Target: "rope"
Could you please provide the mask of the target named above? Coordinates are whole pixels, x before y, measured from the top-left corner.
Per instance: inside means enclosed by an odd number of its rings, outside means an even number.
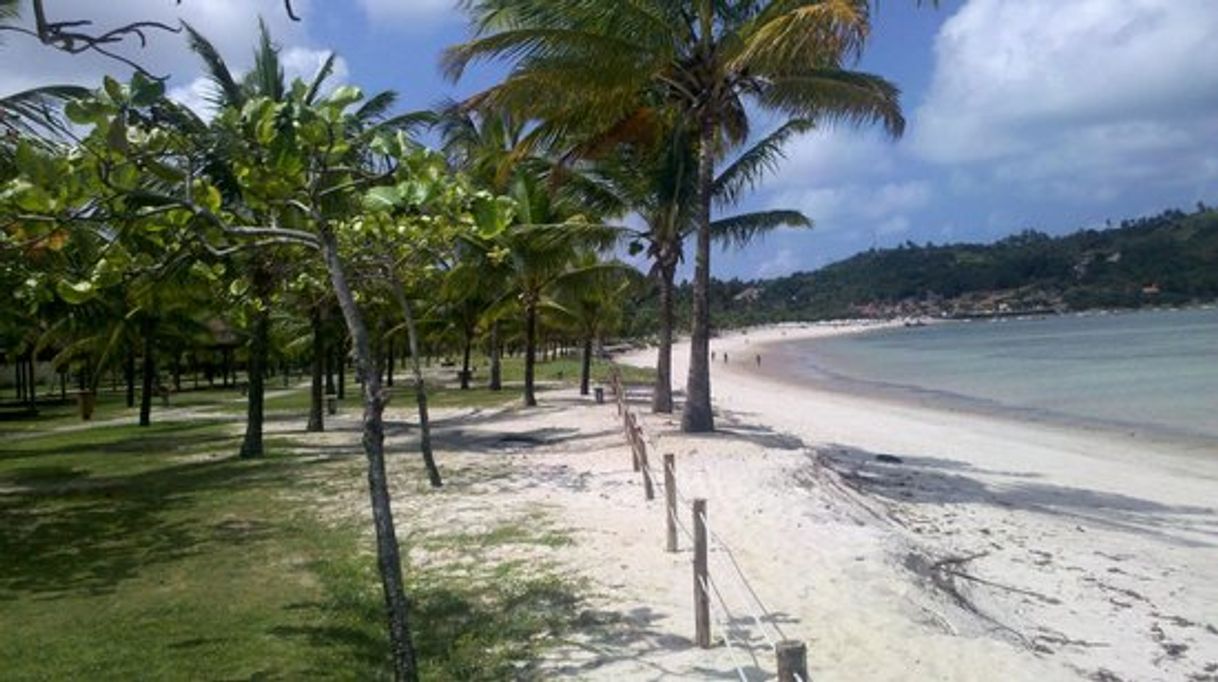
[[[759,610],[770,618],[768,622],[778,635],[780,639],[787,639],[785,634],[777,623],[773,621],[773,616],[749,581],[733,552],[717,533],[712,529],[704,513],[702,519],[710,537],[716,543],[723,554],[727,556],[734,570],[739,583],[752,598]],[[756,609],[750,609],[750,615],[762,631],[763,637],[772,649],[776,650],[775,644],[765,632],[761,617]],[[738,590],[736,596],[742,596]],[[746,605],[749,600],[745,599]]]
[[[669,513],[679,529],[684,533],[691,543],[695,542],[692,534],[680,519],[675,510],[670,509]]]
[[[707,517],[704,512],[700,516],[708,535],[727,558],[733,569],[738,587],[734,585],[734,596],[742,601],[749,616],[753,621],[770,650],[776,652],[776,644],[766,631],[765,624],[769,624],[781,639],[788,639],[773,617],[744,572],[734,553],[720,535],[711,528]],[[699,577],[700,587],[712,606],[712,613],[735,668],[742,682],[749,682],[737,659],[735,650],[724,620],[730,620],[730,610],[716,582],[709,576]],[[669,514],[675,524],[691,543],[695,542],[693,534],[681,520],[675,509],[668,509]],[[663,478],[658,476],[648,460],[642,460],[643,467],[656,487],[661,487]],[[657,440],[647,435],[636,420],[632,420],[640,438],[656,450]],[[683,505],[689,506],[690,502],[674,482],[673,489],[674,497]],[[627,438],[633,448],[633,436],[627,428]],[[795,677],[797,682],[805,682],[797,673]],[[719,603],[715,605],[715,599],[710,599],[712,593]],[[720,608],[725,616],[720,619]]]
[[[715,607],[714,600],[710,598],[711,592],[708,588],[706,579],[699,577],[699,583],[704,595],[708,596],[708,603],[711,607],[710,611],[720,631],[721,636],[728,650],[731,661],[738,674],[739,678],[742,682],[749,682],[747,677],[736,656],[736,652],[726,626],[720,617],[718,609]]]

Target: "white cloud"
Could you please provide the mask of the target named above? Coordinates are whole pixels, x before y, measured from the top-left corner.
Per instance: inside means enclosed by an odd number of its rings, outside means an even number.
[[[801,266],[792,249],[782,248],[771,257],[759,264],[753,277],[761,279],[779,277],[791,273]]]
[[[904,214],[926,207],[931,201],[934,194],[930,183],[920,180],[885,183],[877,187],[861,183],[779,192],[772,199],[771,208],[792,208],[801,210],[814,221],[818,233],[839,231],[849,229],[886,229],[890,232],[906,231],[910,225]]]
[[[936,65],[929,96],[915,114],[912,130],[916,149],[929,160],[948,163],[995,160],[1036,153],[1074,141],[1074,153],[1118,146],[1125,157],[1141,154],[1161,147],[1152,139],[1125,139],[1119,131],[1150,122],[1169,133],[1162,142],[1173,146],[1181,135],[1197,138],[1199,124],[1213,120],[1218,102],[1218,9],[1211,0],[971,0],[943,25],[935,45]],[[1063,173],[1075,172],[1065,162]]]
[[[295,78],[309,80],[313,78],[331,53],[329,50],[320,50],[294,46],[283,51],[280,56],[284,69],[286,78],[289,82]],[[330,87],[336,87],[344,83],[349,78],[349,68],[347,62],[341,57],[336,57],[334,61],[333,70],[327,81]]]
[[[803,135],[792,141],[786,147],[786,158],[779,173],[769,184],[775,186],[837,183],[861,177],[877,177],[889,174],[896,168],[895,146],[876,133],[839,127],[825,127]]]
[[[457,0],[359,0],[368,18],[374,22],[392,22],[399,25],[417,23],[428,25],[441,21],[460,19],[462,15],[457,5]]]

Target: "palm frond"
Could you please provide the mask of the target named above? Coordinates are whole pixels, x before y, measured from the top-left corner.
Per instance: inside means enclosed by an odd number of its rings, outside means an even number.
[[[258,95],[267,97],[276,102],[283,100],[285,89],[285,74],[279,59],[279,47],[273,43],[269,30],[264,20],[259,18],[259,43],[255,55],[254,69],[247,75],[247,80]]]
[[[36,137],[57,136],[65,130],[65,123],[62,113],[63,104],[71,100],[84,98],[90,95],[90,90],[82,87],[66,85],[51,85],[31,89],[0,97],[0,130],[15,135],[28,135]]]
[[[889,135],[895,138],[904,134],[905,120],[900,107],[900,89],[877,75],[836,69],[817,69],[791,73],[772,79],[757,96],[762,105],[793,115],[818,121],[839,122],[855,125],[881,124]]]
[[[765,175],[776,171],[785,158],[784,145],[794,137],[816,127],[811,119],[793,119],[784,124],[738,156],[714,181],[712,191],[713,198],[721,207],[735,205],[745,191],[755,188]]]
[[[337,57],[336,53],[330,51],[310,81],[304,99],[305,103],[310,105],[314,104],[325,82],[333,73]]]
[[[739,248],[749,244],[768,233],[783,227],[798,228],[812,228],[812,221],[801,212],[792,210],[775,210],[742,214],[711,222],[711,238],[717,242],[731,244]]]
[[[869,36],[871,0],[807,0],[785,1],[777,0],[770,3],[749,21],[744,23],[739,32],[739,50],[728,63],[731,71],[767,74],[788,70],[793,66],[813,68],[835,65],[841,57],[857,60]]]
[[[245,100],[245,94],[229,69],[227,64],[214,45],[188,23],[181,22],[187,33],[188,46],[203,60],[209,78],[217,90],[208,97],[209,102],[218,107],[230,106],[241,106]]]

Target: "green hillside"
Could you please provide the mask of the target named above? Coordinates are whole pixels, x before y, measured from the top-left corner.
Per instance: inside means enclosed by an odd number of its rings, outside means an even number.
[[[1201,205],[1194,214],[1171,209],[1155,217],[1123,221],[1119,226],[1102,230],[1084,230],[1056,238],[1032,229],[991,244],[916,245],[910,242],[897,248],[868,251],[813,272],[769,280],[713,282],[711,295],[715,324],[726,327],[772,322],[865,316],[880,317],[899,315],[963,316],[1187,304],[1218,299],[1218,211]],[[688,315],[689,285],[680,287],[678,314]],[[639,324],[648,324],[650,315],[640,315]]]

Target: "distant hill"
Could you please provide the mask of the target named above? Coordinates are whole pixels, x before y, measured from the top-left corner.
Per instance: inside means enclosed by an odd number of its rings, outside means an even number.
[[[905,245],[897,248],[868,251],[815,271],[770,280],[714,282],[710,293],[715,326],[726,327],[773,322],[847,317],[934,316],[967,316],[1187,304],[1218,299],[1218,210],[1200,205],[1194,214],[1172,209],[1154,217],[1123,221],[1117,228],[1082,231],[1056,238],[1032,229],[991,244]],[[680,287],[678,315],[688,317],[689,284]]]

